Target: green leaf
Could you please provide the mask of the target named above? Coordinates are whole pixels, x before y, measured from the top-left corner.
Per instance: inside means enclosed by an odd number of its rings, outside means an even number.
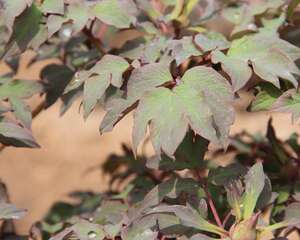
[[[26,210],[22,209],[17,209],[15,205],[8,203],[0,203],[0,219],[6,219],[4,220],[11,219],[19,219],[25,216],[27,212]]]
[[[118,0],[104,0],[100,2],[95,4],[93,8],[91,10],[94,15],[100,20],[109,25],[116,26],[114,27],[121,28],[126,28],[130,27],[131,24],[136,22],[136,16],[135,18],[136,11],[136,7],[133,1],[131,0],[126,0],[122,1]]]
[[[258,92],[251,104],[250,109],[253,112],[260,111],[264,111],[269,110],[276,101],[279,96],[280,96],[282,92],[277,88],[273,85],[269,83],[261,83],[255,88],[259,91]]]
[[[6,122],[0,122],[0,142],[6,145],[11,145],[17,147],[26,147],[35,148],[39,147],[39,146],[36,141],[33,137],[30,131],[12,123]]]
[[[40,23],[42,19],[42,12],[40,11],[36,5],[32,4],[31,6],[24,11],[21,15],[16,18],[13,28],[13,32],[9,42],[6,47],[5,56],[6,57],[17,54],[22,52],[29,47],[31,47],[31,43],[39,33],[40,29]]]
[[[16,0],[4,0],[0,3],[3,3],[3,10],[4,8],[3,14],[5,19],[5,23],[7,27],[8,27],[10,32],[12,31],[13,25],[15,18],[21,14],[26,8],[32,4],[32,0],[26,0],[22,1]]]
[[[78,77],[80,82],[84,82],[84,97],[83,101],[84,115],[85,119],[91,112],[100,98],[102,97],[106,90],[109,86],[111,84],[116,87],[121,88],[123,81],[123,74],[129,66],[128,62],[124,59],[118,56],[110,55],[105,55],[102,59],[95,64],[91,69],[87,71],[83,71],[78,73]]]
[[[279,78],[285,79],[291,82],[297,88],[298,83],[293,74],[300,75],[300,72],[293,60],[295,60],[293,53],[289,53],[290,50],[284,50],[286,45],[289,49],[289,44],[279,38],[272,36],[267,36],[263,34],[256,34],[251,36],[247,36],[233,41],[229,50],[226,56],[220,52],[213,53],[212,60],[215,63],[221,62],[224,70],[231,77],[234,89],[236,91],[243,87],[248,81],[251,76],[251,69],[249,64],[253,67],[253,71],[261,78],[272,83],[280,89]]]
[[[64,13],[64,1],[62,0],[44,0],[42,6],[41,5],[41,10],[45,13],[59,14],[63,15]]]
[[[272,106],[271,110],[279,112],[284,112],[291,113],[293,122],[297,122],[296,121],[300,116],[300,95],[295,89],[291,89],[282,94]]]
[[[136,153],[139,144],[145,135],[148,123],[150,123],[150,136],[156,153],[160,156],[162,151],[172,157],[180,142],[181,143],[185,135],[189,125],[199,135],[217,144],[222,144],[225,148],[228,143],[228,138],[229,128],[233,121],[234,113],[231,104],[233,96],[228,83],[224,78],[211,68],[199,66],[188,70],[183,77],[181,83],[172,90],[164,88],[159,88],[151,92],[141,100],[136,111],[134,116],[133,145]],[[163,111],[164,115],[160,115]]]
[[[265,185],[265,176],[262,163],[257,163],[252,167],[251,167],[245,178],[245,190],[243,202],[243,219],[249,219],[252,215],[254,212],[259,197],[263,190]]]
[[[28,98],[35,94],[40,93],[43,89],[42,85],[38,82],[37,81],[17,80],[13,80],[0,85],[0,99],[6,99],[11,97],[18,98]]]
[[[28,129],[32,129],[31,128],[32,117],[31,110],[28,105],[18,98],[10,97],[9,99],[13,112],[17,119],[19,119],[23,126]]]

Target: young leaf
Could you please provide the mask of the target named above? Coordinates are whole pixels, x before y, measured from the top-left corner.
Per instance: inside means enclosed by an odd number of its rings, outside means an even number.
[[[239,221],[242,219],[242,212],[241,208],[242,200],[243,187],[241,181],[238,180],[228,183],[225,187],[227,195],[227,200],[238,222]]]
[[[264,188],[265,184],[265,176],[262,163],[257,163],[252,167],[251,167],[245,178],[245,190],[243,202],[243,219],[249,219],[252,215],[254,212],[258,199]]]
[[[33,137],[30,131],[12,123],[6,122],[0,122],[0,142],[6,145],[11,145],[17,147],[28,147],[35,148],[39,147],[39,146]]]
[[[256,34],[251,36],[247,36],[233,41],[229,50],[226,56],[222,53],[218,51],[212,53],[212,61],[215,63],[221,62],[223,68],[228,74],[231,77],[234,89],[236,91],[243,87],[247,82],[251,76],[251,70],[249,64],[253,67],[253,71],[261,78],[272,83],[279,88],[279,78],[285,79],[291,82],[297,88],[298,83],[293,74],[300,75],[300,72],[293,60],[295,60],[293,54],[288,53],[289,50],[283,50],[284,48],[285,42],[273,36],[267,36],[263,34]]]
[[[188,70],[183,77],[181,83],[172,90],[164,88],[158,88],[142,98],[135,113],[134,119],[133,140],[134,149],[136,152],[138,146],[145,134],[148,123],[150,122],[150,134],[154,148],[157,154],[160,155],[162,151],[171,157],[184,137],[189,125],[199,135],[217,144],[221,144],[225,147],[227,147],[229,128],[233,121],[234,115],[231,104],[233,96],[228,83],[224,78],[211,68],[199,66]],[[164,112],[163,116],[160,114]]]

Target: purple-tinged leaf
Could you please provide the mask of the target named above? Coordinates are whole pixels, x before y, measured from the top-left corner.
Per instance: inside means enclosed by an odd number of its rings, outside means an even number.
[[[290,47],[290,44],[274,36],[267,36],[264,34],[256,34],[251,36],[247,36],[233,41],[226,56],[218,51],[213,53],[212,57],[212,61],[216,63],[220,62],[224,70],[231,77],[234,89],[236,91],[243,87],[247,83],[251,76],[251,70],[250,65],[252,65],[254,72],[261,78],[272,83],[279,88],[279,78],[285,79],[291,82],[297,88],[298,83],[294,75],[300,75],[300,72],[294,62],[295,58],[299,56],[300,50],[298,49],[298,53],[296,52],[294,47]],[[288,49],[284,49],[286,45]]]
[[[33,137],[30,131],[15,124],[7,122],[1,122],[0,125],[0,142],[5,145],[11,145],[17,147],[23,147],[38,148],[39,146],[35,139]]]
[[[145,135],[148,123],[150,123],[150,136],[155,150],[158,156],[163,152],[172,157],[175,151],[183,139],[189,126],[194,130],[194,132],[216,144],[220,144],[226,148],[228,143],[229,128],[233,122],[234,112],[231,105],[233,98],[233,94],[228,83],[224,78],[211,68],[200,66],[188,70],[184,75],[180,84],[171,90],[164,88],[158,88],[142,98],[135,113],[134,118],[133,141],[134,151],[136,152],[139,144]],[[164,115],[160,115],[163,111]]]

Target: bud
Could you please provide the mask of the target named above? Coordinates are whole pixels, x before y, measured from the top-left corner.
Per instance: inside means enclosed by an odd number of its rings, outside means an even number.
[[[256,227],[259,215],[260,214],[256,214],[249,219],[244,220],[236,224],[231,227],[230,232],[231,240],[256,240],[257,238],[257,232]]]

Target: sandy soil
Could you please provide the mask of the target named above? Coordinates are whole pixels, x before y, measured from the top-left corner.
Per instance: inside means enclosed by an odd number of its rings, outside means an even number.
[[[0,153],[0,177],[8,186],[12,201],[19,206],[29,210],[28,216],[17,222],[18,231],[25,234],[31,224],[42,217],[53,202],[66,197],[68,192],[75,190],[92,190],[101,191],[106,189],[107,177],[102,175],[100,169],[87,173],[86,170],[99,165],[112,153],[120,151],[120,142],[130,143],[132,120],[130,115],[117,126],[113,132],[100,136],[98,129],[100,121],[104,113],[102,110],[97,110],[85,123],[82,117],[78,112],[79,103],[75,104],[67,114],[59,119],[59,103],[53,106],[48,110],[43,112],[34,120],[33,129],[36,138],[42,147],[40,150],[7,148]],[[272,115],[265,113],[251,114],[240,111],[232,128],[232,134],[244,129],[253,133],[259,131],[265,132],[268,119]],[[300,127],[295,125],[293,127],[290,122],[290,117],[286,114],[273,114],[274,124],[278,130],[278,135],[282,138],[286,138],[291,132],[296,131],[300,133]],[[43,63],[40,63],[29,69],[22,68],[18,75],[25,78],[34,78],[38,77],[38,72]],[[238,103],[239,108],[246,105],[245,101]],[[0,70],[5,71],[3,65],[1,65]]]

